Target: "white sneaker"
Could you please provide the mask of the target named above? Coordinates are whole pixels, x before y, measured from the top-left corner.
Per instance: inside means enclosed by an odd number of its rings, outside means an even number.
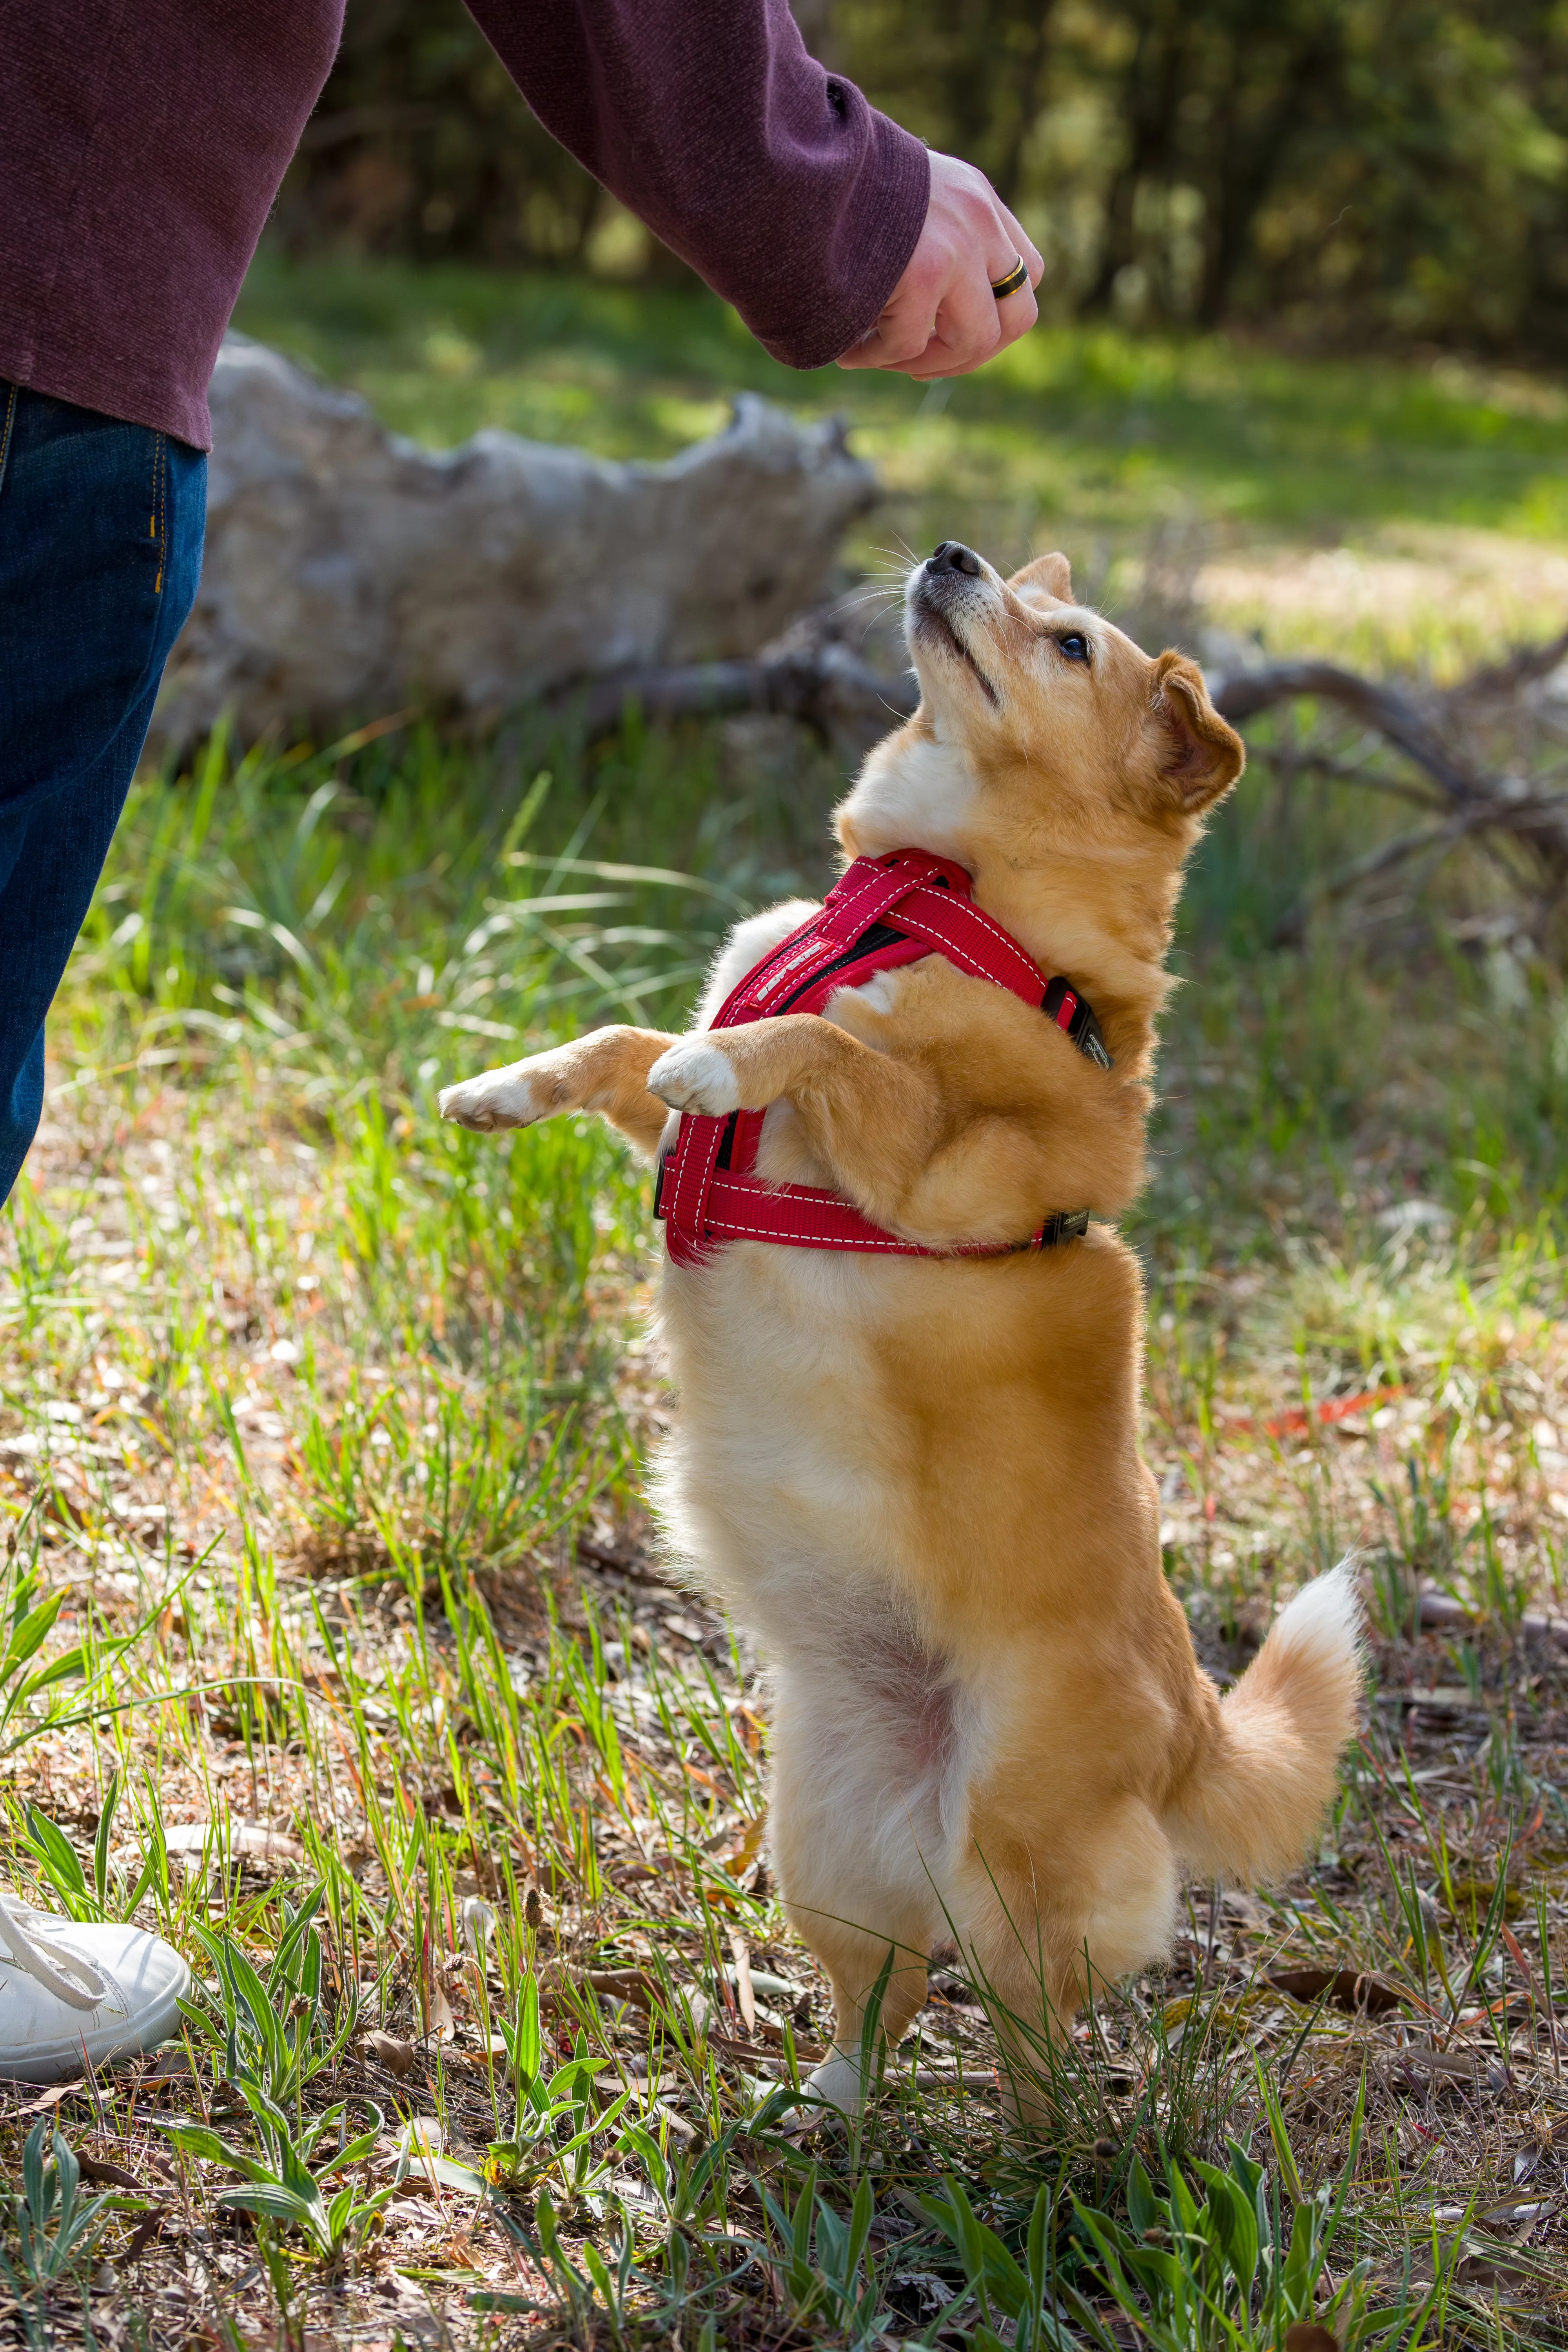
[[[178,2000],[192,1982],[187,1965],[171,1945],[144,1929],[115,1923],[81,1925],[31,1907],[8,1892],[0,1894],[0,2079],[39,2084],[63,2080],[110,2060],[153,2049],[171,2035],[179,2022]]]

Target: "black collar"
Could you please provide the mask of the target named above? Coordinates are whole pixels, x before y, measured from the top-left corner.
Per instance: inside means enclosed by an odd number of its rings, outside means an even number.
[[[1068,1036],[1079,1052],[1107,1071],[1114,1066],[1093,1010],[1064,977],[1051,978],[1043,999],[1043,1011]]]

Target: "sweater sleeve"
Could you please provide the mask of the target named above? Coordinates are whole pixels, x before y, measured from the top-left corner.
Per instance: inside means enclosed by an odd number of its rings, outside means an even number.
[[[808,55],[785,0],[466,0],[474,16],[545,128],[734,308],[766,350],[787,365],[808,369],[830,362],[871,329],[907,265],[925,221],[930,169],[923,147]]]

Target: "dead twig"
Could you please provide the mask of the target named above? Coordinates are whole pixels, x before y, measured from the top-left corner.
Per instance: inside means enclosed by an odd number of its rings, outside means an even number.
[[[911,676],[889,677],[873,669],[838,644],[829,643],[810,648],[728,661],[635,668],[615,674],[558,698],[558,707],[573,715],[589,740],[615,731],[634,705],[645,717],[669,719],[752,712],[792,718],[828,740],[840,734],[874,738],[913,713],[919,690]]]
[[[1480,1622],[1478,1613],[1449,1595],[1432,1591],[1422,1591],[1419,1601],[1419,1622],[1423,1627],[1463,1627],[1473,1630]],[[1516,1621],[1519,1633],[1528,1635],[1536,1635],[1568,1646],[1568,1620],[1542,1612],[1526,1612]]]
[[[1551,672],[1568,654],[1568,633],[1472,673],[1426,711],[1397,688],[1323,662],[1308,660],[1268,663],[1209,679],[1215,708],[1237,724],[1283,701],[1310,697],[1335,703],[1377,734],[1437,787],[1443,800],[1427,803],[1436,814],[1447,803],[1448,819],[1379,845],[1310,890],[1276,927],[1275,945],[1299,944],[1313,905],[1340,896],[1427,851],[1445,855],[1465,838],[1479,837],[1500,851],[1508,841],[1521,846],[1533,857],[1546,903],[1557,899],[1568,885],[1568,793],[1542,788],[1540,780],[1486,773],[1468,758],[1460,740],[1464,715],[1472,705],[1518,694],[1525,685]],[[1343,779],[1417,798],[1393,780],[1370,770]]]

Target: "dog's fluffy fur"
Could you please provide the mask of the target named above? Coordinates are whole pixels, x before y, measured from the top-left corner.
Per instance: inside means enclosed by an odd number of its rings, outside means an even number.
[[[863,2007],[892,1947],[880,2024],[896,2040],[924,1999],[927,1956],[951,1936],[1005,2006],[1039,2030],[1059,2031],[1095,1977],[1113,1979],[1161,1953],[1171,1934],[1181,1864],[1248,1880],[1293,1866],[1318,1825],[1354,1714],[1359,1681],[1357,1600],[1344,1570],[1307,1587],[1278,1618],[1258,1656],[1223,1700],[1195,1661],[1185,1619],[1162,1572],[1157,1492],[1139,1452],[1142,1291],[1132,1255],[1102,1222],[1081,1242],[1036,1255],[940,1262],[731,1243],[698,1269],[665,1265],[659,1311],[680,1402],[658,1493],[676,1556],[759,1638],[773,1677],[772,1850],[789,1915],[832,1979],[836,2047],[815,2083],[837,2105],[856,2103]],[[683,1038],[612,1027],[446,1091],[442,1114],[482,1129],[595,1108],[652,1154],[672,1112],[766,1108],[758,1172],[836,1188],[879,1224],[930,1245],[1020,1240],[1058,1209],[1115,1218],[1141,1187],[1155,1022],[1170,984],[1163,970],[1184,859],[1244,756],[1192,663],[1170,652],[1154,660],[1072,596],[1065,559],[1047,556],[1013,578],[931,562],[911,574],[906,613],[923,698],[915,718],[874,751],[836,820],[847,856],[919,846],[961,861],[979,905],[1095,1006],[1115,1067],[1096,1067],[1037,1012],[934,955],[831,998],[826,1011],[704,1034],[736,980],[814,909],[793,903],[740,925],[716,962],[695,1033]]]

